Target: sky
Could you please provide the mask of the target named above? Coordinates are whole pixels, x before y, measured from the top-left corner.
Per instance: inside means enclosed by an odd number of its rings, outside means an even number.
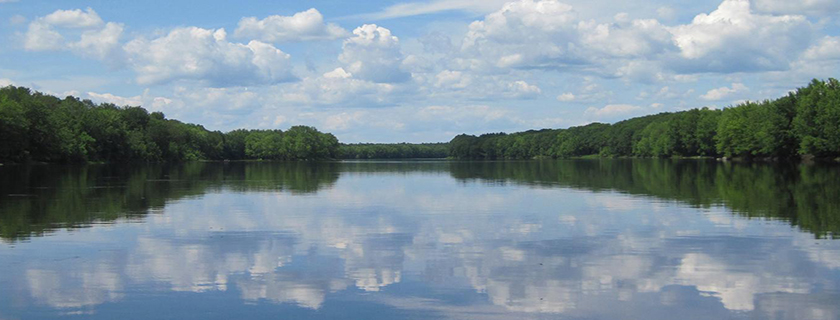
[[[336,135],[343,142],[443,142],[461,133],[511,132],[545,128],[564,128],[595,122],[610,123],[637,116],[699,108],[725,108],[739,103],[780,97],[815,78],[824,79],[840,75],[840,0],[700,0],[696,1],[524,0],[341,1],[333,0],[287,1],[151,1],[0,0],[0,85],[23,86],[62,97],[71,95],[92,101],[144,107],[182,121],[201,124],[210,130],[257,129],[285,129],[295,125],[309,125]]]

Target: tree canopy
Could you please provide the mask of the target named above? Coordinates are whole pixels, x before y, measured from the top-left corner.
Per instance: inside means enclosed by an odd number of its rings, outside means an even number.
[[[538,157],[566,158],[595,155],[607,157],[697,157],[790,158],[801,155],[809,155],[828,158],[840,157],[840,82],[834,78],[824,81],[814,80],[807,86],[778,99],[759,102],[747,102],[720,110],[704,108],[672,113],[664,113],[630,119],[613,124],[596,123],[566,129],[530,131],[510,134],[496,133],[475,136],[462,134],[453,138],[450,144],[450,157],[462,159],[528,159]]]
[[[120,107],[109,103],[99,104],[73,97],[60,98],[31,91],[27,88],[10,86],[0,89],[0,162],[24,162],[31,161],[54,162],[82,162],[95,161],[108,162],[141,161],[233,160],[255,159],[278,160],[313,160],[338,158],[339,144],[336,137],[328,133],[323,133],[312,127],[294,126],[286,131],[276,130],[235,130],[227,133],[207,130],[203,126],[166,118],[162,112],[150,112],[140,107]]]
[[[436,143],[414,144],[405,143],[393,144],[379,144],[362,143],[358,144],[343,144],[339,147],[341,159],[412,159],[447,158],[449,151],[449,147],[447,143]]]

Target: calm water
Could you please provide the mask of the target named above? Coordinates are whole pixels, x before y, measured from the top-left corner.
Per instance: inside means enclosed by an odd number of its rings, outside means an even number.
[[[195,163],[172,166],[0,167],[0,319],[595,319],[840,319],[840,239],[840,166],[741,165],[699,161],[583,160],[579,161],[479,162],[237,163]]]

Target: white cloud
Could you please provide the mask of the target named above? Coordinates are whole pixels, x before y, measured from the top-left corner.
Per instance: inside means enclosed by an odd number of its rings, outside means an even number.
[[[636,60],[632,60],[617,68],[614,74],[617,77],[629,82],[654,83],[668,80],[670,76],[662,67],[658,61]]]
[[[68,44],[70,48],[84,55],[92,57],[101,60],[109,60],[117,62],[122,61],[122,52],[119,47],[120,39],[124,29],[122,24],[109,22],[100,30],[92,30],[82,33],[79,41],[74,43]]]
[[[462,52],[474,59],[484,60],[490,66],[494,65],[502,68],[515,67],[545,67],[549,68],[569,65],[580,64],[583,58],[576,43],[576,16],[571,6],[552,0],[521,0],[505,4],[503,8],[488,15],[482,20],[472,22],[461,46]]]
[[[809,44],[813,31],[810,23],[804,16],[787,15],[779,16],[756,14],[750,10],[750,2],[746,0],[724,0],[717,9],[709,14],[701,14],[696,16],[691,24],[677,26],[671,29],[674,35],[674,41],[680,50],[680,60],[671,63],[673,67],[683,72],[726,72],[780,70],[787,69],[790,62],[798,56]]]
[[[347,73],[344,69],[339,67],[340,68],[337,68],[332,71],[328,72],[323,75],[324,78],[341,78],[345,79],[353,76],[349,73]]]
[[[807,50],[802,56],[807,60],[836,60],[840,59],[840,37],[835,37],[827,36],[823,38],[816,44]]]
[[[125,97],[114,95],[110,93],[103,93],[87,92],[87,96],[92,100],[97,102],[110,103],[119,106],[142,106],[144,101],[142,96]]]
[[[740,83],[733,83],[731,87],[724,87],[713,89],[709,91],[705,94],[700,96],[701,99],[709,101],[717,101],[729,98],[730,97],[739,93],[742,93],[749,90],[744,84]]]
[[[192,27],[174,29],[166,35],[152,40],[141,38],[135,39],[124,46],[130,64],[138,74],[137,81],[142,84],[158,84],[178,80],[198,80],[217,87],[270,84],[293,80],[295,78],[290,71],[289,55],[269,44],[254,40],[246,44],[228,42],[225,29],[212,30]]]
[[[89,8],[85,12],[79,9],[71,10],[58,10],[46,16],[37,18],[31,22],[24,37],[24,48],[29,51],[51,51],[68,50],[83,56],[105,61],[113,65],[119,65],[122,60],[122,55],[119,49],[120,41],[124,28],[122,24],[110,22],[105,23],[93,9]],[[67,36],[79,37],[76,41],[66,40]]]
[[[234,33],[234,37],[256,39],[267,42],[307,41],[314,40],[331,40],[340,38],[350,35],[346,30],[333,23],[325,23],[322,14],[317,10],[313,8],[302,12],[299,12],[291,16],[272,15],[260,20],[255,17],[247,17],[240,20],[237,28]]]
[[[585,114],[590,116],[594,116],[597,118],[612,117],[621,116],[629,114],[643,110],[643,108],[638,106],[623,104],[611,104],[605,106],[601,108],[591,107],[586,110]]]
[[[86,97],[97,103],[111,103],[118,106],[140,106],[151,111],[161,111],[166,112],[168,116],[179,115],[184,115],[179,113],[183,110],[187,103],[184,102],[183,97],[170,98],[152,95],[147,88],[141,95],[126,97],[107,93],[87,92]],[[197,105],[196,101],[189,101],[190,105],[200,107],[207,107],[207,105]],[[80,94],[74,94],[76,97]]]
[[[85,12],[80,9],[70,10],[58,10],[40,19],[43,22],[50,25],[68,28],[88,28],[100,26],[104,23],[98,14],[91,8],[87,8]]]
[[[319,77],[308,77],[283,89],[281,96],[282,101],[302,104],[331,106],[339,104],[343,107],[379,107],[392,104],[399,91],[394,85],[385,83],[377,83],[353,78],[354,74],[350,74],[342,68],[338,68]]]
[[[0,87],[5,87],[14,85],[14,82],[10,79],[4,78],[0,78]]]
[[[41,21],[35,21],[31,23],[25,35],[24,48],[29,51],[40,51],[57,50],[63,47],[64,40],[63,36],[52,28],[50,25]]]
[[[578,29],[582,36],[582,43],[593,50],[612,57],[647,57],[663,52],[671,46],[671,33],[662,25],[658,21],[653,19],[628,21],[626,17],[616,16],[617,23],[611,24],[598,24],[594,22],[582,22],[578,23]]]
[[[366,113],[359,111],[350,113],[344,112],[330,116],[324,121],[325,129],[328,130],[335,130],[337,131],[346,130],[354,123],[360,123],[362,118]]]
[[[661,82],[673,78],[673,73],[738,72],[756,72],[787,69],[809,45],[816,29],[804,16],[753,13],[748,0],[725,0],[711,13],[697,15],[690,24],[668,27],[653,19],[631,19],[628,14],[621,13],[614,16],[612,22],[604,23],[593,20],[581,20],[571,6],[555,0],[518,0],[507,4],[501,9],[471,24],[461,46],[461,58],[471,70],[491,70],[502,72],[511,68],[526,69],[558,69],[598,74],[604,77],[620,77],[628,81]],[[675,14],[670,7],[661,7],[658,13],[666,18]]]
[[[390,30],[373,24],[367,24],[357,28],[353,32],[354,36],[345,40],[343,44],[343,50],[338,59],[345,64],[345,69],[356,78],[381,83],[403,82],[410,78],[410,74],[402,69],[403,54],[401,53],[399,39],[391,34]]]
[[[615,93],[611,90],[603,88],[602,85],[596,82],[597,78],[590,76],[585,76],[580,86],[574,91],[565,93],[558,98],[561,102],[560,98],[566,99],[571,98],[577,102],[587,102],[602,103],[609,100]]]
[[[534,98],[540,95],[542,91],[538,86],[530,84],[522,80],[518,80],[508,84],[509,96],[517,98]]]
[[[437,87],[441,87],[457,89],[462,89],[470,85],[472,81],[472,79],[469,75],[465,75],[459,71],[443,70],[435,76],[436,80],[435,85]]]
[[[484,19],[471,23],[461,46],[461,52],[468,59],[481,61],[472,69],[490,68],[553,69],[591,69],[598,72],[616,58],[635,58],[652,56],[673,48],[670,34],[667,28],[655,20],[631,20],[627,14],[619,14],[614,17],[615,23],[602,23],[580,20],[572,6],[555,0],[518,0],[507,4],[501,9],[488,15]]]
[[[558,95],[556,99],[559,101],[566,102],[570,102],[575,100],[576,98],[574,94],[569,92]]]

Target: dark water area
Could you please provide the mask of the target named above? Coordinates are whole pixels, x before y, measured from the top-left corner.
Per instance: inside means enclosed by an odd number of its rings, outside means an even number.
[[[0,319],[636,319],[840,319],[840,166],[723,163],[691,160],[554,160],[544,161],[456,162],[443,161],[284,163],[190,163],[174,165],[0,166]]]

